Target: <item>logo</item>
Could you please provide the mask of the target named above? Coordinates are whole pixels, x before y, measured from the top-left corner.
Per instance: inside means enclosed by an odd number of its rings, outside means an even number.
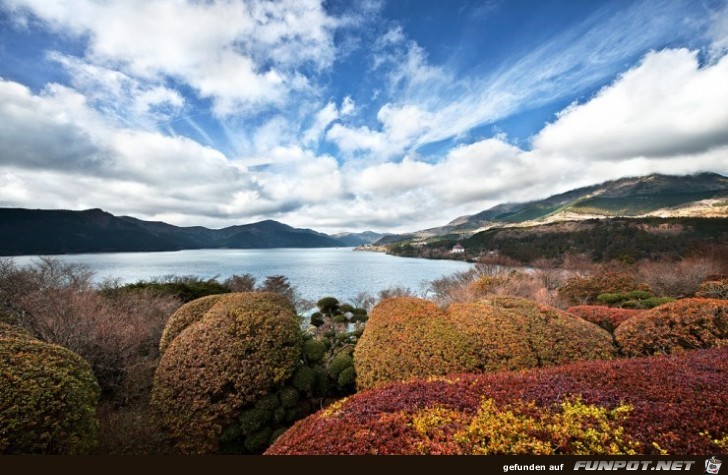
[[[717,475],[720,469],[722,461],[714,456],[706,460],[705,465],[705,474],[712,475]]]

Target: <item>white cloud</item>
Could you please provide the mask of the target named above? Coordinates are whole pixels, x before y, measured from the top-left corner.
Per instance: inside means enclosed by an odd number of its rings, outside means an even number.
[[[541,152],[593,159],[628,159],[641,156],[654,157],[697,153],[728,144],[728,57],[724,57],[717,63],[700,68],[696,52],[680,49],[649,53],[638,66],[627,72],[585,104],[571,106],[561,113],[557,121],[546,126],[533,140],[534,148]]]
[[[297,69],[304,67],[324,70],[330,67],[336,56],[333,34],[338,25],[337,20],[329,16],[319,0],[284,0],[272,2],[262,0],[194,2],[179,0],[129,0],[121,2],[98,2],[90,0],[6,0],[6,7],[18,13],[31,13],[53,30],[88,39],[87,61],[96,65],[110,67],[133,77],[157,83],[169,76],[189,85],[201,96],[214,100],[214,112],[222,116],[283,104],[291,91],[299,91],[308,85]]]

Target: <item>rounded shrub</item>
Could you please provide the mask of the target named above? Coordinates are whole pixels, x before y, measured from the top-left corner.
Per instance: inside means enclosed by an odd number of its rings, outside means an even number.
[[[320,362],[324,357],[326,353],[327,349],[326,343],[320,340],[311,338],[304,342],[303,351],[304,355],[309,362],[313,363]]]
[[[0,454],[84,454],[92,452],[97,444],[97,429],[96,410],[100,389],[87,362],[71,351],[56,345],[40,342],[21,330],[0,325]]]
[[[30,340],[35,339],[28,331],[21,327],[14,325],[0,322],[0,339],[15,339]]]
[[[411,298],[385,300],[372,310],[371,318],[354,353],[357,384],[360,389],[372,387],[383,382],[461,372],[485,372],[520,369],[561,364],[581,360],[613,358],[616,353],[610,334],[595,325],[561,311],[520,298],[498,297],[471,304],[454,304],[444,311],[427,301]]]
[[[637,356],[659,354],[667,354],[679,351],[698,349],[725,345],[728,338],[728,302],[724,300],[696,298],[691,298],[668,303],[644,312],[624,322],[615,332],[615,339],[622,352],[628,356]]]
[[[332,405],[297,423],[270,446],[266,454],[570,454],[578,455],[661,454],[698,455],[723,452],[728,432],[728,391],[728,347],[689,352],[679,355],[574,363],[569,365],[516,372],[456,375],[389,384],[358,393]]]
[[[368,323],[354,351],[354,358],[357,377],[357,385],[359,389],[370,388],[382,382],[401,380],[438,374],[446,374],[462,368],[457,357],[463,353],[456,350],[462,346],[461,339],[453,325],[444,318],[444,313],[433,303],[425,300],[409,297],[399,297],[383,300],[371,311]]]
[[[239,417],[245,409],[258,401],[273,401],[268,395],[276,392],[292,376],[301,358],[302,336],[298,319],[285,298],[275,293],[257,292],[230,294],[221,297],[198,322],[192,324],[173,340],[162,357],[155,374],[152,401],[159,413],[164,426],[181,451],[189,453],[211,453],[229,449],[230,441],[240,437]],[[265,437],[260,433],[250,430],[240,444],[246,447],[255,446]],[[267,406],[257,404],[252,408],[263,413],[267,422],[273,415]],[[250,436],[255,436],[255,440],[246,440]]]
[[[728,299],[728,277],[720,278],[708,280],[702,283],[696,293],[696,297],[720,299]]]
[[[226,294],[217,294],[200,298],[183,305],[172,314],[168,320],[163,332],[160,342],[160,353],[164,353],[172,341],[184,330],[194,323],[200,320],[210,309],[214,305],[223,298]]]
[[[616,351],[609,333],[596,325],[557,309],[525,299],[512,297],[497,297],[470,304],[453,304],[447,313],[466,343],[467,354],[473,361],[467,361],[468,366],[462,368],[462,372],[487,372],[559,365],[582,360],[609,359],[616,357]]]
[[[598,306],[585,305],[567,308],[567,313],[577,316],[587,321],[597,325],[611,333],[613,333],[619,325],[628,319],[640,314],[640,310],[633,309],[613,308],[602,306]]]

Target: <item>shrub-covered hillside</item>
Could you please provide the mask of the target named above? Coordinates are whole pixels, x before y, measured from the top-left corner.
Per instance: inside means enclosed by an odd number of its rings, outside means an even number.
[[[362,392],[300,421],[269,448],[267,454],[559,454],[702,454],[725,453],[728,442],[728,357],[728,347],[688,352],[678,355],[610,361],[582,362],[558,367],[537,369],[526,372],[507,372],[483,375],[458,375],[391,384]]]

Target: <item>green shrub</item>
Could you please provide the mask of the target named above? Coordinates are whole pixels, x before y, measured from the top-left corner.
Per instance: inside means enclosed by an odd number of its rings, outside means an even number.
[[[170,344],[181,332],[194,323],[202,319],[203,317],[210,309],[214,305],[225,295],[222,294],[208,296],[194,300],[182,306],[170,316],[164,329],[159,345],[160,353],[164,353]]]
[[[316,377],[315,371],[309,367],[305,366],[299,366],[296,370],[292,380],[292,385],[297,389],[303,392],[311,392],[313,389]]]
[[[295,388],[291,387],[283,387],[279,393],[279,397],[281,402],[282,407],[288,409],[296,407],[299,401],[299,392]]]
[[[327,345],[323,341],[315,339],[307,339],[304,344],[303,351],[304,355],[308,361],[313,363],[320,362],[323,358],[326,353],[327,349]]]
[[[644,312],[622,323],[615,331],[615,339],[624,354],[628,356],[647,356],[657,354],[666,354],[688,350],[707,348],[725,345],[728,338],[728,301],[714,299],[691,298],[668,303]]]
[[[352,356],[347,353],[342,352],[337,355],[328,365],[328,373],[334,378],[338,378],[340,373],[348,368],[353,367],[354,363]]]
[[[92,452],[97,444],[97,431],[96,408],[100,390],[88,363],[76,354],[62,347],[34,340],[25,333],[16,329],[2,328],[0,338],[0,454],[83,454]]]
[[[293,373],[301,357],[302,337],[298,319],[285,297],[271,293],[256,292],[224,295],[198,322],[194,323],[172,341],[161,359],[154,378],[153,402],[167,431],[181,451],[189,453],[207,453],[221,451],[220,438],[224,430],[230,427],[247,407],[283,386]],[[240,445],[256,445],[246,440]]]
[[[347,367],[339,373],[337,378],[337,382],[340,387],[354,386],[356,382],[356,374],[355,369],[353,365]]]

